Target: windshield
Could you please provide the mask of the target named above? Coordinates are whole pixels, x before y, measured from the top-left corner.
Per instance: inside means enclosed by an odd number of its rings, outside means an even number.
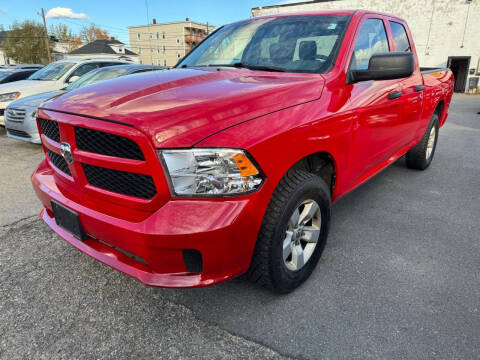
[[[59,63],[51,63],[47,65],[30,76],[27,80],[57,80],[61,78],[69,69],[73,67],[77,63],[71,62],[61,62]]]
[[[70,91],[81,87],[101,81],[115,78],[121,76],[129,70],[125,67],[121,68],[117,68],[114,66],[112,67],[104,68],[90,72],[86,74],[66,87],[66,90]]]
[[[335,61],[336,55],[349,20],[350,16],[346,15],[320,15],[316,16],[292,16],[272,18],[255,19],[227,25],[216,32],[206,39],[185,58],[177,67],[210,66],[220,65],[242,67],[263,70],[271,69],[277,71],[323,73],[330,70]]]

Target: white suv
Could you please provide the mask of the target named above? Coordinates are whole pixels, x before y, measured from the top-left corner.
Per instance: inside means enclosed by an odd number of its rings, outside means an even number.
[[[130,63],[114,58],[85,58],[81,59],[67,59],[54,62],[47,65],[33,74],[26,80],[17,81],[0,85],[0,125],[4,125],[4,114],[6,107],[13,101],[28,96],[49,91],[59,90],[64,88],[70,83],[74,81],[84,74],[92,70],[102,67]]]

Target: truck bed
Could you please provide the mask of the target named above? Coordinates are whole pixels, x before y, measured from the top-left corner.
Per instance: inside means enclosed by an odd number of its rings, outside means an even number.
[[[420,70],[422,74],[424,74],[436,72],[447,71],[448,69],[449,68],[433,67],[420,67]]]

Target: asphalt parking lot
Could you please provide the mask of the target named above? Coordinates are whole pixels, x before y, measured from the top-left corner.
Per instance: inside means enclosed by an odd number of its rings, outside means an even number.
[[[0,358],[10,359],[135,358],[203,358],[216,359],[259,358],[342,359],[346,358],[445,359],[480,359],[480,114],[480,98],[461,95],[454,98],[447,124],[442,128],[434,162],[426,172],[407,170],[402,159],[334,205],[331,233],[324,255],[311,278],[294,293],[284,296],[273,295],[242,278],[208,288],[196,289],[161,289],[149,288],[130,278],[95,261],[73,248],[50,231],[36,216],[40,208],[29,183],[29,176],[43,156],[40,147],[6,138],[4,129],[0,130],[2,195],[0,221]]]

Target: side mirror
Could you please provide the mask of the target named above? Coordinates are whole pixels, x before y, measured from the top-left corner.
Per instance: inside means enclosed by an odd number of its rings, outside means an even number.
[[[363,81],[374,80],[384,80],[406,78],[412,75],[414,71],[414,57],[412,52],[390,52],[388,53],[379,53],[372,56],[369,61],[369,65],[367,70],[353,70],[349,72],[347,82],[350,84]]]
[[[69,78],[68,82],[69,84],[75,81],[81,77],[78,76],[73,76]]]

